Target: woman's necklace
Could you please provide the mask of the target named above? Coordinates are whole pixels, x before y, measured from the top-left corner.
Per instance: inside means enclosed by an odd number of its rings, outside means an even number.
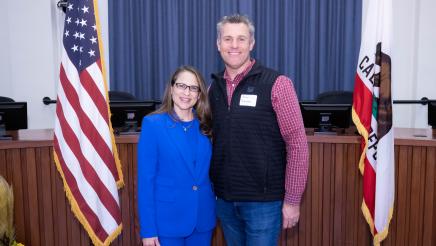
[[[172,119],[180,124],[182,128],[185,133],[193,126],[195,119],[194,115],[193,117],[192,115],[192,120],[188,122],[184,121],[174,112],[173,112],[169,114]]]
[[[184,122],[181,122],[181,125],[185,133],[186,132],[187,132],[192,125],[193,125],[194,121],[193,119],[189,124],[184,124]]]

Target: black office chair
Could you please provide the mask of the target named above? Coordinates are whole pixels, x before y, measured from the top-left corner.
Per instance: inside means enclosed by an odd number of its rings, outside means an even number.
[[[12,98],[0,96],[0,102],[15,102]]]
[[[328,91],[326,92],[320,93],[316,98],[316,102],[320,104],[352,104],[353,100],[353,92],[351,91]]]
[[[138,100],[135,96],[127,92],[121,91],[109,91],[109,101],[134,101]]]

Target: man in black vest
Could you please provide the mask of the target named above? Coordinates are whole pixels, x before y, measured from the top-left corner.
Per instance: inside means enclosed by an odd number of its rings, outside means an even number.
[[[221,223],[228,246],[255,245],[271,245],[277,243],[281,229],[294,227],[299,219],[301,198],[306,185],[308,165],[308,150],[306,137],[296,94],[291,80],[278,72],[265,67],[249,56],[254,46],[254,25],[245,15],[224,16],[217,25],[217,46],[225,65],[225,71],[212,75],[213,81],[209,89],[209,93],[213,119],[213,153],[210,173],[217,199],[217,215]]]

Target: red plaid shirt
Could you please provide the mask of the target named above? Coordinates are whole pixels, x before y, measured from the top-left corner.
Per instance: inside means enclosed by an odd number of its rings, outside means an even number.
[[[273,86],[271,96],[272,105],[277,117],[278,122],[281,134],[286,144],[287,156],[285,187],[286,192],[284,201],[292,205],[299,205],[306,185],[308,168],[308,146],[302,118],[297,97],[291,80],[283,75],[277,78]],[[231,105],[231,99],[234,91],[239,83],[249,72],[255,63],[254,58],[247,68],[243,72],[238,74],[232,81],[226,70],[224,76],[226,84],[228,99],[228,105]]]

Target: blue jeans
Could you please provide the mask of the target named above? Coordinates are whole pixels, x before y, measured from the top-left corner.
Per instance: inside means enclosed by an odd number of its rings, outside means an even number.
[[[231,202],[217,198],[216,208],[217,216],[220,220],[226,242],[228,246],[254,246],[277,245],[282,223],[282,201],[264,202]]]

